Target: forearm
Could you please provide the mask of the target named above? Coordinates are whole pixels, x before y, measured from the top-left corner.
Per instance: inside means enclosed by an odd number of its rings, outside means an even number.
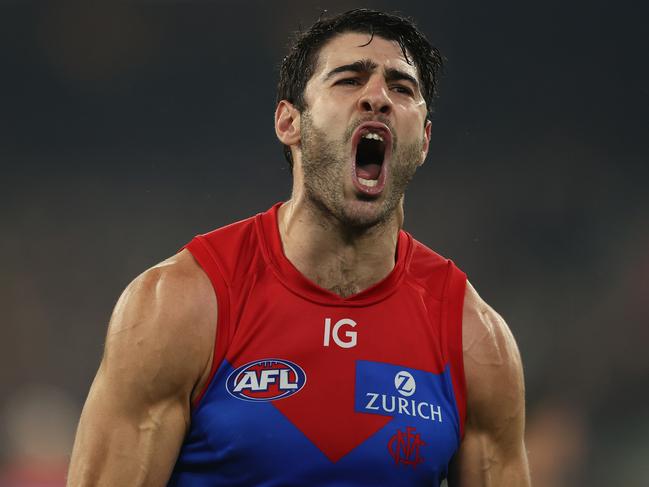
[[[68,476],[68,487],[103,486],[126,485],[136,487],[149,487],[166,485],[177,456],[184,433],[184,422],[175,414],[164,414],[164,411],[150,411],[144,417],[136,418],[98,415],[96,409],[92,407],[82,415],[75,441]]]
[[[499,469],[490,469],[478,470],[469,472],[465,471],[457,476],[449,477],[448,487],[527,487],[531,486],[529,474],[526,468],[522,468],[517,465]]]
[[[519,448],[507,451],[503,451],[488,435],[481,435],[469,434],[464,439],[462,447],[449,472],[449,487],[529,487],[531,483],[526,452],[522,442]]]

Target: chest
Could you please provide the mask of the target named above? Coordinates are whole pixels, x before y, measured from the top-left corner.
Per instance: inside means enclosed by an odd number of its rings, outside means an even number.
[[[209,485],[437,485],[445,475],[448,463],[458,446],[459,426],[449,369],[440,332],[441,303],[406,285],[382,301],[365,306],[332,306],[306,300],[271,282],[250,289],[230,310],[232,333],[226,355],[200,404],[193,414],[191,429],[177,465],[177,479],[203,461],[202,469],[218,472]]]

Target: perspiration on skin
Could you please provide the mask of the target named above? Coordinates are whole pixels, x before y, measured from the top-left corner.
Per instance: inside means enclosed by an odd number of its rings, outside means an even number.
[[[299,186],[294,184],[293,200],[302,196],[294,192],[302,186],[313,203],[323,207],[346,226],[366,228],[393,217],[406,188],[416,169],[424,162],[430,141],[430,122],[426,120],[427,113],[426,104],[416,84],[406,79],[395,79],[388,74],[396,71],[416,80],[417,72],[415,66],[407,62],[398,43],[375,36],[368,45],[369,34],[347,33],[336,36],[322,48],[314,75],[307,84],[305,92],[306,111],[300,113],[287,102],[280,103],[276,117],[283,123],[286,117],[292,117],[300,136],[299,145],[293,144],[294,178],[299,181]],[[393,134],[393,152],[384,163],[389,174],[384,191],[376,198],[360,198],[351,181],[355,153],[351,144],[351,134],[360,123],[369,120],[377,120],[385,123]],[[366,61],[364,71],[335,71],[342,66],[350,66],[360,61]],[[279,131],[280,140],[287,135]]]
[[[302,274],[324,288],[345,296],[369,287],[387,276],[393,268],[397,234],[403,223],[403,193],[416,168],[425,162],[431,130],[422,96],[408,81],[392,82],[385,74],[394,67],[417,78],[416,68],[405,61],[397,43],[375,36],[368,45],[366,34],[346,33],[334,37],[321,49],[317,71],[309,81],[305,95],[308,112],[303,114],[285,100],[278,104],[275,121],[278,138],[292,149],[295,166],[292,197],[279,211],[279,229],[286,256]],[[70,465],[68,486],[105,485],[157,486],[166,484],[190,421],[190,405],[209,380],[218,307],[211,284],[192,256],[185,250],[138,277],[124,292],[111,319],[104,357],[84,407]],[[521,360],[514,340],[504,321],[468,285],[463,310],[464,359],[468,394],[466,432],[449,477],[450,487],[530,486],[524,440],[524,391]],[[384,189],[372,198],[358,192],[352,180],[353,162],[350,131],[364,120],[384,120],[396,140]],[[377,67],[370,72],[340,72],[327,76],[333,69],[361,60],[369,60]],[[404,82],[410,93],[400,87]]]

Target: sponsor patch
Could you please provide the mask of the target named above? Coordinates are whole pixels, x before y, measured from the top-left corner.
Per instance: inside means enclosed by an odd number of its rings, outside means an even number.
[[[365,413],[422,420],[440,424],[447,420],[444,393],[444,385],[441,375],[384,363],[359,360],[356,364],[355,399],[355,411]]]
[[[226,389],[233,396],[238,399],[255,402],[264,402],[278,400],[295,394],[301,390],[306,383],[306,374],[300,366],[287,360],[271,358],[250,362],[234,370],[228,377],[226,381]]]

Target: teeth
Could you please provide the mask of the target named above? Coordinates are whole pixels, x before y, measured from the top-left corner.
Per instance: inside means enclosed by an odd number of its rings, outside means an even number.
[[[376,186],[378,184],[378,180],[370,180],[359,177],[358,178],[359,182],[365,186],[372,187]]]
[[[369,139],[371,139],[383,142],[384,140],[382,136],[376,133],[374,133],[368,132],[362,136],[362,138]]]

